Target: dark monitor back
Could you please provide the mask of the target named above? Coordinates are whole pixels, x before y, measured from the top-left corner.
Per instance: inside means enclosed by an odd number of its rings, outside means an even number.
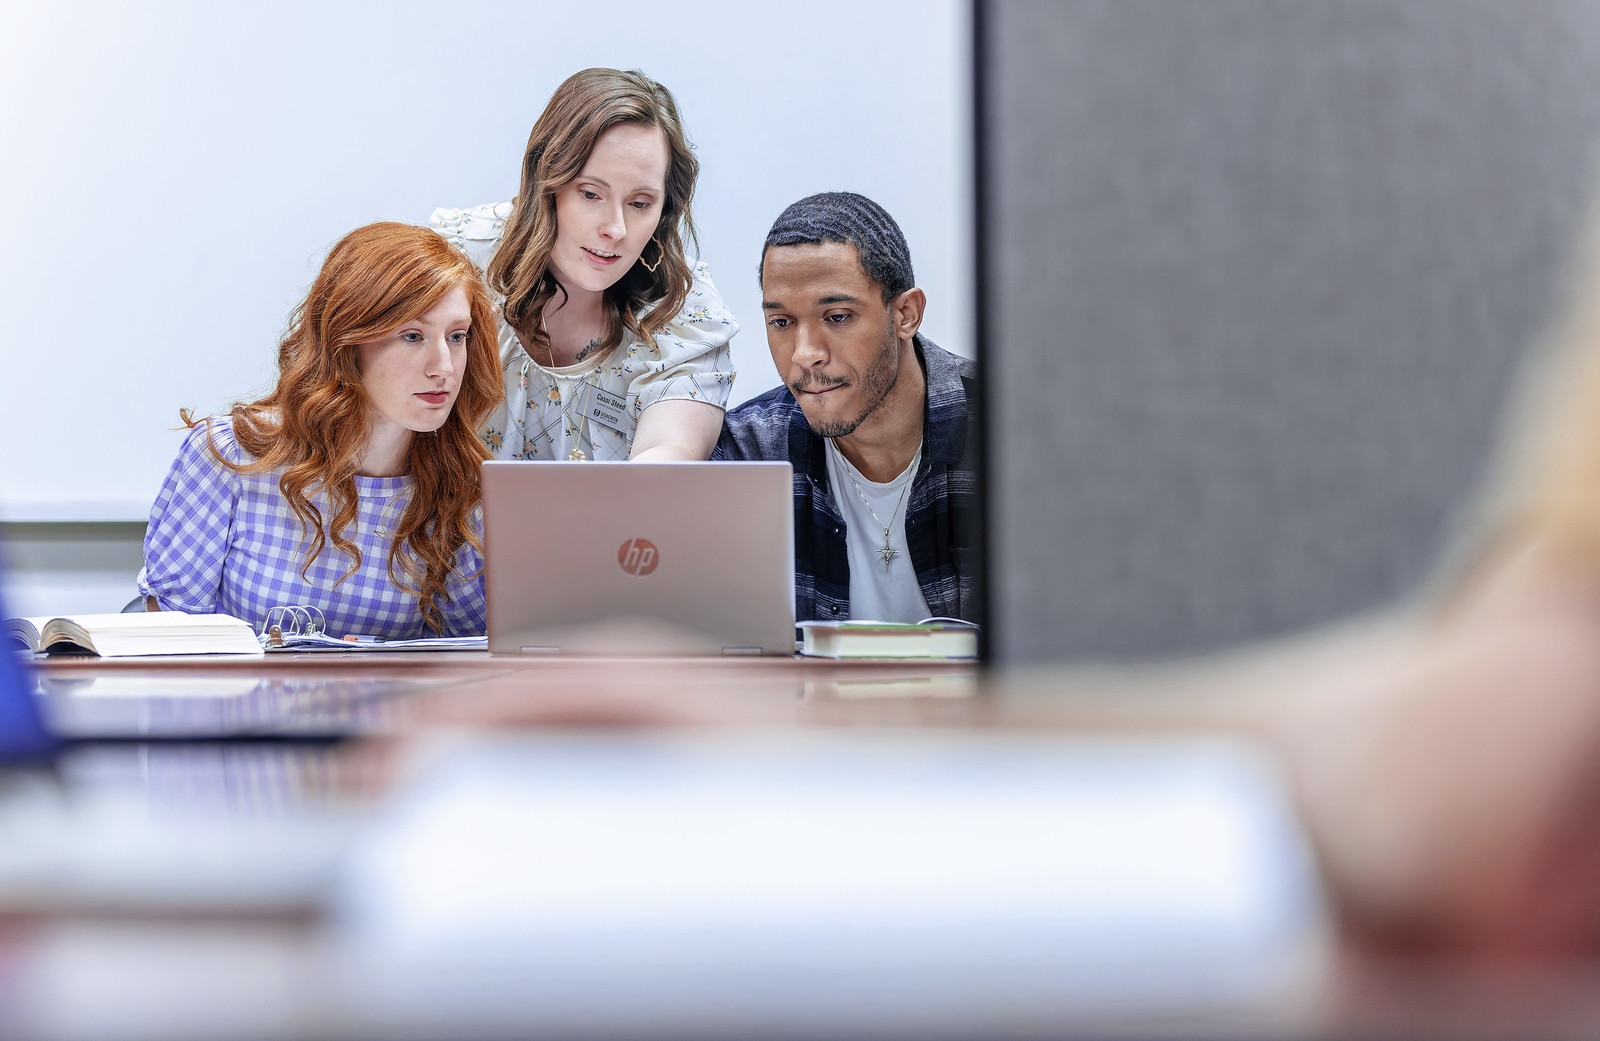
[[[1600,6],[1586,0],[1297,0],[985,0],[975,8],[980,357],[987,400],[989,656],[999,663],[1183,653],[1284,632],[1382,603],[1415,586],[1435,563],[1450,522],[1480,483],[1514,373],[1547,317],[1589,188],[1600,117]]]

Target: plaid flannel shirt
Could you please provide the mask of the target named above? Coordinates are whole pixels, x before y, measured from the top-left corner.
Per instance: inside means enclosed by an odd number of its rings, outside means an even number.
[[[975,442],[977,391],[974,362],[946,352],[918,333],[913,343],[926,379],[922,461],[910,491],[905,526],[908,546],[920,588],[932,614],[978,620],[975,558],[977,543],[977,450]],[[727,412],[713,460],[789,460],[794,470],[796,620],[841,620],[850,618],[847,526],[830,487],[823,439],[812,431],[788,387],[780,386]]]

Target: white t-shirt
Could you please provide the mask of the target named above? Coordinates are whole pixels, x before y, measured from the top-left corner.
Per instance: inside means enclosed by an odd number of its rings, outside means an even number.
[[[928,607],[918,582],[905,535],[905,503],[921,459],[921,445],[907,469],[887,483],[872,482],[857,472],[830,439],[824,439],[827,467],[833,494],[847,525],[847,555],[850,573],[850,615],[853,620],[916,622],[929,616]]]
[[[568,459],[575,447],[591,460],[628,459],[639,414],[656,401],[672,398],[699,400],[725,409],[735,375],[728,343],[740,327],[721,300],[704,263],[697,263],[685,305],[666,328],[647,340],[626,333],[616,350],[563,368],[549,369],[534,362],[507,323],[500,321],[499,346],[507,401],[491,415],[481,433],[493,456],[500,459]],[[463,210],[440,208],[431,215],[430,224],[485,271],[512,212],[512,203],[506,202]]]

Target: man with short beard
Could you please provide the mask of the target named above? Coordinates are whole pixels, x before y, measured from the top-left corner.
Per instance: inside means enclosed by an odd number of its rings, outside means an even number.
[[[796,619],[917,621],[932,616],[977,620],[974,562],[976,530],[975,365],[943,350],[918,332],[927,299],[915,283],[908,246],[898,225],[881,206],[855,193],[823,193],[795,202],[780,215],[766,238],[759,272],[767,340],[783,385],[728,412],[713,460],[787,460],[794,466]]]

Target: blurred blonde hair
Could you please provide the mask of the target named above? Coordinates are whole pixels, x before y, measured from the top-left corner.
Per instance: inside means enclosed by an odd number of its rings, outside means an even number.
[[[1580,238],[1570,260],[1553,315],[1512,396],[1489,475],[1475,509],[1469,513],[1436,574],[1430,592],[1448,606],[1459,595],[1531,551],[1564,567],[1576,565],[1600,574],[1600,192],[1596,191]]]

